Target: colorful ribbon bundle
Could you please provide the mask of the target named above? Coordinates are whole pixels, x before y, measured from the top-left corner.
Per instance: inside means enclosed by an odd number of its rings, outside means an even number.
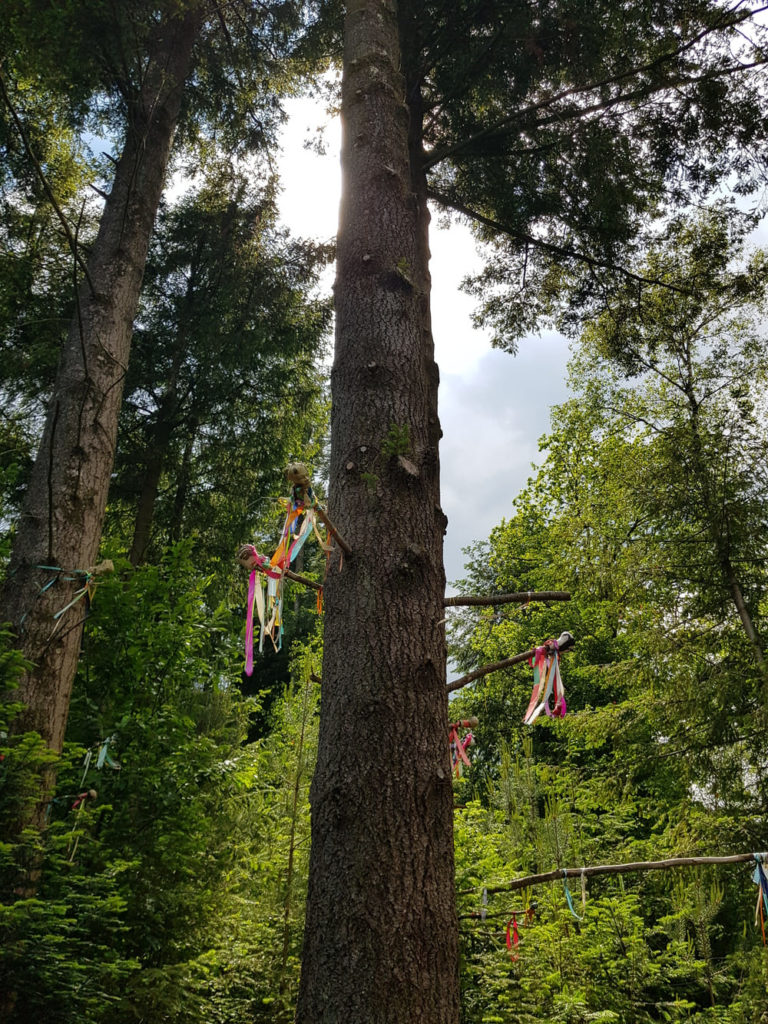
[[[291,498],[286,501],[286,515],[279,544],[271,559],[259,554],[253,545],[245,546],[259,567],[252,568],[249,577],[246,625],[245,650],[246,659],[245,672],[249,677],[253,671],[254,629],[254,610],[260,623],[259,652],[263,651],[265,635],[269,637],[276,651],[281,650],[283,633],[283,606],[285,573],[293,563],[309,537],[314,532],[323,551],[329,550],[318,529],[316,511],[320,507],[305,475],[300,481],[293,486]],[[266,596],[264,592],[264,582],[262,576],[266,576]],[[318,611],[322,608],[320,595],[318,601]]]
[[[466,753],[467,749],[475,741],[472,732],[468,732],[462,737],[459,731],[463,729],[468,729],[478,724],[477,719],[462,720],[449,724],[449,743],[451,747],[452,767],[456,776],[460,777],[462,773],[462,765],[471,766]]]
[[[102,770],[105,764],[109,767],[115,770],[120,770],[122,766],[116,761],[112,757],[109,753],[109,747],[110,743],[114,743],[115,737],[111,736],[99,742],[87,750],[84,757],[83,766],[83,771],[80,785],[83,786],[92,762],[94,749],[97,753],[96,770]]]
[[[62,617],[79,602],[84,599],[85,603],[85,614],[87,618],[101,575],[114,571],[114,564],[108,558],[89,570],[66,570],[58,566],[54,566],[38,564],[31,566],[32,569],[46,571],[54,574],[38,591],[38,596],[42,595],[58,582],[79,582],[83,585],[76,590],[71,600],[52,616],[55,624],[49,638],[49,643],[53,638],[61,624]],[[28,613],[26,610],[20,620],[20,628],[23,632],[23,625]]]
[[[534,657],[528,660],[534,671],[534,684],[530,701],[523,720],[524,724],[531,725],[543,711],[550,717],[564,717],[567,711],[559,664],[559,646],[557,640],[551,639],[535,649]],[[550,706],[550,697],[554,698],[554,705]]]

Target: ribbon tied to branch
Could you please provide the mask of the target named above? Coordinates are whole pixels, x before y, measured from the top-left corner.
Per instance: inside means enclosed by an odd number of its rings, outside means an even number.
[[[559,658],[559,642],[553,638],[535,649],[533,657],[529,659],[529,663],[534,669],[534,684],[529,704],[523,719],[524,724],[531,725],[543,711],[550,717],[561,718],[566,714],[565,692],[560,673]]]

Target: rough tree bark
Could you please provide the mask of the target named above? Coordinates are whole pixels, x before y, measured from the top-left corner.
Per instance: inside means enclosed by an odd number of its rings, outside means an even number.
[[[36,730],[53,750],[61,751],[81,639],[85,602],[78,602],[56,622],[53,615],[69,603],[97,558],[116,440],[118,417],[132,331],[149,241],[161,193],[184,86],[202,17],[199,4],[192,4],[178,18],[159,26],[140,92],[129,107],[124,146],[88,262],[88,276],[79,289],[76,314],[63,349],[44,430],[13,547],[9,575],[0,600],[0,619],[12,622],[21,650],[36,665],[22,680],[19,696],[27,708],[15,721],[16,730]],[[41,824],[44,802],[34,823]]]
[[[409,93],[410,111],[400,70],[400,44],[396,0],[351,0],[346,13],[342,116],[343,187],[336,285],[336,350],[332,373],[331,516],[353,551],[330,571],[325,590],[326,613],[319,754],[311,792],[312,844],[302,974],[297,1015],[300,1024],[455,1023],[458,1019],[458,936],[453,883],[452,798],[445,672],[443,534],[446,523],[439,497],[437,386],[429,312],[428,215],[421,161],[419,96]]]

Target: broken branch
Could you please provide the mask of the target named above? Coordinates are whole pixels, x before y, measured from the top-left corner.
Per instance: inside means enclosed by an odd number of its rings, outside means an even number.
[[[251,545],[245,545],[240,550],[238,554],[238,559],[240,563],[247,571],[255,570],[267,574],[267,568],[258,562],[253,554]],[[284,569],[282,574],[287,578],[291,580],[302,584],[317,591],[323,591],[322,585],[306,577],[296,573],[288,569]]]
[[[324,510],[320,506],[316,506],[315,510],[317,517],[326,527],[329,533],[335,540],[338,545],[348,556],[352,554],[350,547],[339,534],[336,528],[328,517]]]

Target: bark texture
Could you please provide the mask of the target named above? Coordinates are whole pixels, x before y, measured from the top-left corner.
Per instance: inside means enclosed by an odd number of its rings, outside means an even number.
[[[352,0],[346,14],[342,117],[343,188],[336,285],[336,351],[332,373],[331,518],[353,551],[330,570],[325,589],[326,620],[318,765],[312,787],[312,847],[302,975],[297,1016],[299,1024],[454,1024],[458,1019],[458,937],[453,884],[452,799],[445,672],[443,536],[446,520],[439,503],[437,386],[429,312],[428,215],[421,167],[420,116],[414,95],[408,108],[401,74],[397,7],[393,0]]]
[[[3,589],[0,618],[12,622],[24,653],[36,666],[23,679],[19,695],[28,708],[14,723],[17,730],[36,730],[54,750],[61,751],[86,608],[84,598],[57,619],[53,616],[67,605],[85,581],[84,573],[96,563],[115,448],[118,418],[132,332],[149,241],[167,167],[173,135],[202,15],[195,4],[179,19],[159,26],[140,92],[129,108],[125,143],[88,263],[88,276],[79,291],[76,315],[63,350],[47,419],[13,548],[8,580]]]

